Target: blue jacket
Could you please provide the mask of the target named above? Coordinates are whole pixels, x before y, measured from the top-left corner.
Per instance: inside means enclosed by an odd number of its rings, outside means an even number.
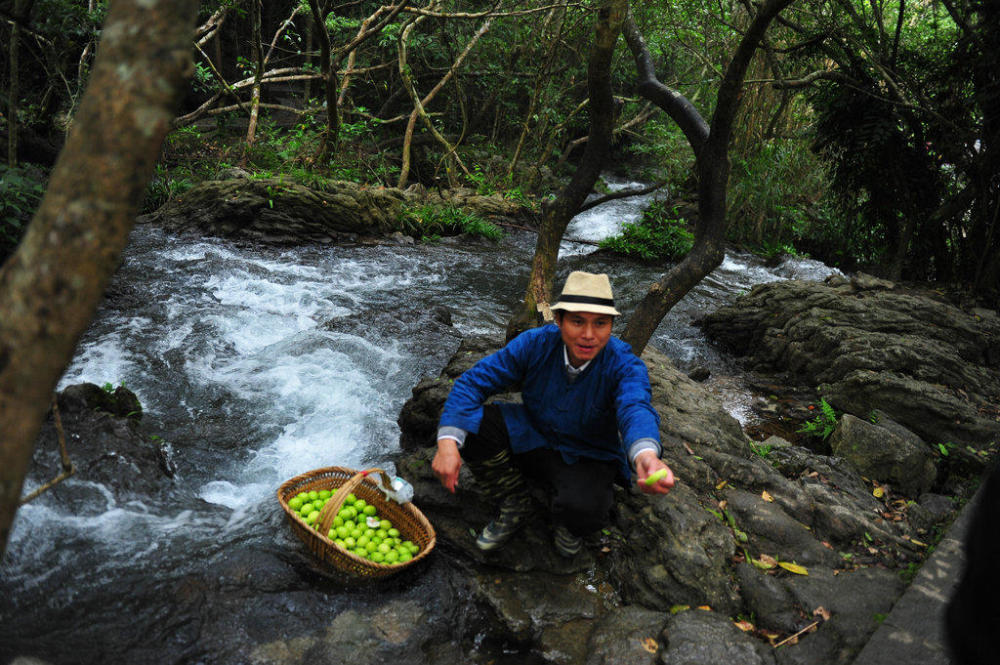
[[[623,478],[628,482],[632,475],[626,452],[633,443],[646,437],[659,442],[659,416],[651,404],[651,391],[647,368],[626,343],[614,337],[571,384],[565,373],[564,346],[559,328],[551,324],[524,332],[495,353],[485,357],[456,380],[443,409],[439,426],[450,426],[477,433],[483,414],[483,403],[489,397],[520,384],[524,404],[500,404],[514,454],[544,447],[558,450],[569,464],[582,457],[619,462]]]

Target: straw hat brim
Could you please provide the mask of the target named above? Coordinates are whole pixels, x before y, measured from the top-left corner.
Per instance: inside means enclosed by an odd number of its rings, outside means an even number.
[[[559,310],[571,312],[579,312],[605,314],[615,316],[621,315],[614,307],[600,304],[565,302],[560,301],[550,307],[551,312]]]

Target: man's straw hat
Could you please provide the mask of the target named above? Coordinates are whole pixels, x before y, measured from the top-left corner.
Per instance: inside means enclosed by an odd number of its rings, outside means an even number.
[[[594,274],[581,271],[572,271],[568,277],[558,301],[549,308],[553,311],[560,310],[575,312],[583,312],[605,314],[616,316],[620,314],[615,308],[612,290],[608,274]]]

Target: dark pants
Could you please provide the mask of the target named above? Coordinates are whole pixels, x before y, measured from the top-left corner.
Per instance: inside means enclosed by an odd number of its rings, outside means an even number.
[[[566,462],[558,451],[547,449],[537,449],[526,453],[512,454],[513,462],[524,475],[542,484],[550,491],[552,517],[555,524],[565,526],[575,535],[582,536],[597,530],[605,525],[613,502],[613,486],[618,470],[617,463],[582,458],[571,464]],[[469,433],[461,454],[474,470],[476,463],[483,462],[510,448],[509,435],[499,407],[487,404],[484,408],[484,416],[477,434]]]

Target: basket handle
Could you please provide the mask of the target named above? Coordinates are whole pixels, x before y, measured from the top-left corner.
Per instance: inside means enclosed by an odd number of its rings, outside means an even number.
[[[373,468],[359,471],[336,490],[330,500],[326,502],[317,521],[320,523],[320,535],[326,537],[332,525],[333,520],[343,505],[348,493],[352,492],[369,475],[376,472],[380,474],[385,487],[391,487],[391,480],[385,471],[379,468]]]

